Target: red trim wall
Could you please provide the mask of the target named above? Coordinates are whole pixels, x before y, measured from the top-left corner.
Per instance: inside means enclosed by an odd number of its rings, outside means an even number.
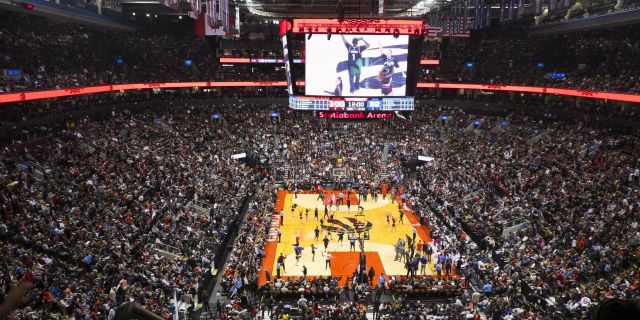
[[[171,83],[167,82],[122,84],[49,90],[0,94],[0,103],[16,102],[34,100],[81,95],[107,92],[125,90],[138,90],[160,88],[222,87],[284,87],[287,85],[286,81],[249,81],[227,82],[216,82],[209,81],[205,82],[179,82]],[[595,99],[620,101],[640,103],[640,94],[631,94],[569,89],[525,86],[499,85],[475,84],[453,83],[418,83],[417,88],[448,89],[458,89],[492,91],[507,91],[546,94],[581,97]],[[298,81],[297,86],[304,86],[304,81]]]

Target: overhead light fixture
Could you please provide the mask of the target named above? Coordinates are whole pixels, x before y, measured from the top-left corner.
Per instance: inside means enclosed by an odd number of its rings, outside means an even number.
[[[180,20],[184,18],[180,15],[179,17],[178,15],[178,19],[180,19]]]
[[[134,12],[132,12],[132,15],[135,16],[137,14]]]
[[[148,13],[145,15],[148,17],[150,17],[150,14]]]

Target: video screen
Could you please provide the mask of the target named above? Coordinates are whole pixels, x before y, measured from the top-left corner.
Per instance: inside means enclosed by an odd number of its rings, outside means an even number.
[[[287,82],[287,90],[289,95],[293,95],[293,85],[291,75],[291,67],[289,58],[288,47],[287,37],[285,34],[283,37],[282,35],[283,51],[283,58],[285,66],[285,70]]]
[[[306,40],[305,73],[305,94],[317,96],[343,96],[347,97],[388,96],[406,96],[406,79],[408,48],[408,35],[401,35],[396,38],[392,35],[349,35],[333,34],[330,40],[325,34],[314,34],[311,38]]]

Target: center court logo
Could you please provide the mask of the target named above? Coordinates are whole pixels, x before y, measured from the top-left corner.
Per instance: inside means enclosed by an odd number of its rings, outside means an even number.
[[[353,233],[368,232],[372,228],[373,224],[369,221],[363,220],[359,220],[353,217],[346,217],[341,219],[329,219],[322,224],[321,226],[323,230],[334,233],[339,233],[341,232],[346,234]]]

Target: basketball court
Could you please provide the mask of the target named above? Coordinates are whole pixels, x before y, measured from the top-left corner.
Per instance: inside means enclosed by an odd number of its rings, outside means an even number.
[[[279,191],[270,231],[270,238],[265,247],[265,258],[260,272],[259,286],[267,282],[265,271],[269,271],[273,279],[276,275],[277,261],[281,254],[284,258],[284,268],[279,275],[283,277],[303,277],[303,266],[307,267],[307,276],[332,276],[341,277],[341,285],[351,276],[358,267],[362,242],[366,260],[366,271],[373,267],[376,274],[374,285],[380,272],[390,276],[406,275],[404,263],[396,259],[395,245],[399,239],[413,238],[413,226],[417,227],[415,242],[430,243],[429,233],[426,227],[419,224],[419,219],[405,207],[402,222],[398,201],[391,202],[390,195],[385,198],[379,194],[377,201],[372,200],[370,194],[366,201],[358,201],[358,194],[351,192],[350,197],[351,207],[347,207],[346,192],[340,207],[327,205],[328,216],[325,216],[325,204],[329,204],[332,198],[338,198],[339,191],[324,190],[324,199],[318,199],[318,193],[304,193],[295,195],[286,191]],[[355,251],[350,246],[349,235],[364,240],[356,240]],[[295,249],[297,243],[302,249],[300,255],[296,258]],[[433,264],[427,268],[427,275],[433,275]],[[326,234],[329,238],[326,250],[323,240]],[[278,243],[277,228],[280,226],[281,238]],[[326,254],[330,254],[330,267],[326,263]],[[343,241],[338,242],[339,232],[344,234]],[[280,219],[280,210],[284,210],[282,225]],[[318,219],[314,218],[316,207],[318,211]],[[312,244],[316,247],[314,256],[311,248]],[[319,231],[319,236],[316,240],[316,227]],[[395,229],[392,222],[395,217]]]

